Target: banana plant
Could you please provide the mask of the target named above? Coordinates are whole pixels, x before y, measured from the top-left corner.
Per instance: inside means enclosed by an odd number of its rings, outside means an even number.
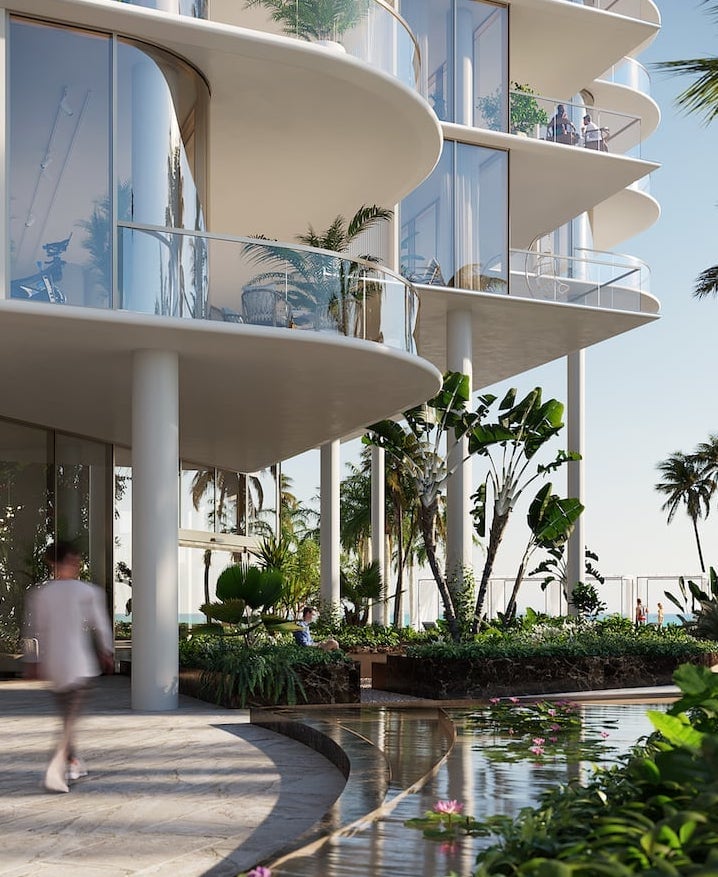
[[[573,530],[576,522],[585,508],[577,498],[561,498],[552,492],[552,485],[550,481],[541,487],[529,507],[526,520],[532,533],[521,560],[510,598],[505,609],[505,617],[510,619],[515,615],[517,596],[530,558],[537,549],[553,550],[562,550]]]

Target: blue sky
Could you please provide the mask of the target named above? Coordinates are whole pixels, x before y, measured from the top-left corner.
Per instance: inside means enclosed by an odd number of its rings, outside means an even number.
[[[707,129],[698,117],[685,115],[674,107],[674,98],[690,79],[652,72],[652,94],[662,110],[661,126],[644,145],[642,155],[663,165],[651,178],[651,191],[663,208],[660,221],[648,231],[618,246],[616,251],[642,257],[652,269],[651,291],[661,301],[662,320],[589,349],[586,356],[586,542],[600,557],[599,569],[606,575],[671,575],[699,573],[699,565],[690,520],[682,512],[669,527],[653,484],[657,481],[656,463],[674,450],[690,451],[711,432],[718,432],[718,400],[710,362],[715,358],[718,300],[695,301],[690,294],[696,275],[718,261],[718,180],[716,173],[718,122]],[[697,0],[657,0],[664,21],[661,33],[640,59],[647,66],[662,60],[701,57],[714,54],[718,29]],[[544,387],[544,395],[566,400],[565,360],[515,378],[493,389]],[[311,452],[283,465],[303,500],[312,497],[318,490],[318,452]],[[520,507],[497,560],[496,573],[508,576],[514,574],[527,536]],[[706,561],[718,566],[718,507],[700,527]],[[356,443],[343,446],[342,460],[354,458]],[[480,570],[481,556],[477,550],[476,565]],[[482,467],[476,466],[477,483]]]

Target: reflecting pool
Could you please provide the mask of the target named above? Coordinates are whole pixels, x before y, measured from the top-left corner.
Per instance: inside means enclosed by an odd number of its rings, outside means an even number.
[[[580,704],[575,711],[581,722],[579,734],[588,746],[567,757],[548,748],[539,756],[527,750],[525,758],[502,759],[501,748],[511,743],[512,735],[481,727],[473,718],[477,709],[418,710],[379,708],[348,709],[310,719],[317,727],[324,722],[335,740],[338,732],[363,743],[364,758],[348,753],[353,766],[347,788],[325,819],[325,829],[332,825],[341,830],[320,847],[298,851],[272,867],[273,877],[423,877],[442,877],[452,872],[467,877],[474,872],[476,852],[493,841],[486,838],[464,838],[444,843],[425,839],[421,832],[404,827],[406,820],[423,816],[439,800],[456,800],[464,804],[464,812],[479,819],[495,814],[515,815],[524,806],[535,804],[542,793],[568,781],[587,777],[596,765],[610,765],[652,729],[645,710],[663,709],[666,705]],[[357,783],[364,785],[364,819],[360,818],[356,805]],[[383,807],[369,819],[366,805],[383,797]],[[373,766],[367,748],[375,752]],[[445,721],[448,715],[456,731]]]

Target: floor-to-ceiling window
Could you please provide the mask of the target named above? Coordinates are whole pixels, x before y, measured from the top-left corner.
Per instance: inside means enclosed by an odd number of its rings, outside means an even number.
[[[400,204],[401,236],[401,264],[403,273],[414,282],[493,292],[507,292],[508,270],[508,196],[507,189],[508,155],[502,151],[447,141],[438,164],[430,177]]]
[[[508,9],[504,6],[479,0],[401,0],[400,8],[420,44],[423,63],[423,90],[440,120],[466,125],[501,130],[507,130],[508,55]]]
[[[18,646],[25,595],[28,588],[49,575],[44,562],[44,549],[55,538],[74,540],[83,554],[83,576],[108,588],[110,583],[111,506],[109,502],[111,462],[109,446],[53,431],[0,420],[0,651],[13,650]]]
[[[98,307],[118,307],[168,315],[201,315],[206,295],[206,254],[203,240],[160,232],[157,228],[203,229],[208,93],[206,84],[192,67],[160,49],[105,34],[13,18],[10,25],[9,102],[9,143],[11,291],[13,298]],[[156,227],[146,231],[126,226],[140,223]],[[115,296],[115,277],[122,295]]]

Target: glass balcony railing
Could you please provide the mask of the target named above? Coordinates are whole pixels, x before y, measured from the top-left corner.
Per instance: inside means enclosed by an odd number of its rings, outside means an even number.
[[[527,298],[591,307],[634,312],[657,312],[657,304],[654,299],[645,297],[650,288],[650,273],[646,264],[633,257],[589,250],[577,250],[578,255],[572,257],[533,250],[512,250],[510,252],[510,295]]]
[[[643,64],[631,57],[626,57],[620,62],[614,65],[598,78],[601,80],[625,86],[651,97],[651,83],[650,74]]]
[[[510,91],[509,118],[510,132],[518,135],[597,151],[610,152],[637,158],[641,158],[641,121],[639,117],[599,108],[552,99],[520,91]]]
[[[610,12],[627,17],[642,20],[653,20],[655,11],[655,7],[646,0],[570,0],[570,2]]]
[[[209,15],[208,10],[209,0],[116,0],[120,2],[130,5],[201,19],[208,19]]]
[[[398,275],[374,263],[321,250],[247,238],[226,238],[202,232],[158,228],[128,223],[118,227],[118,280],[115,306],[120,309],[163,316],[202,319],[286,329],[308,330],[372,341],[415,354],[414,335],[418,299],[411,285]]]

